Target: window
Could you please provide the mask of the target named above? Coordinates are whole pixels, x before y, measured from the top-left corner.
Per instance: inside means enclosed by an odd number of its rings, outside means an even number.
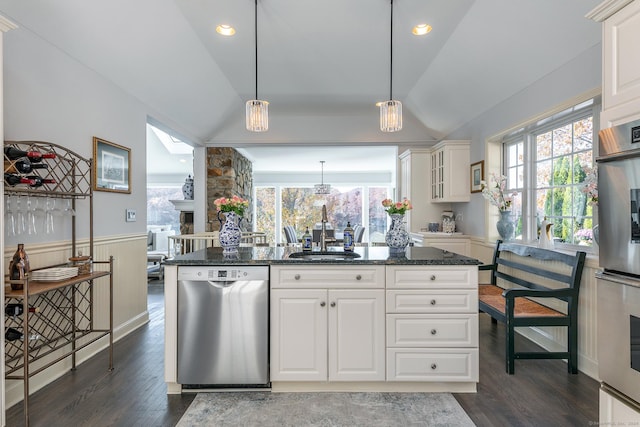
[[[386,187],[350,186],[332,186],[331,193],[327,195],[315,195],[313,187],[273,186],[256,186],[255,208],[256,218],[256,229],[266,233],[268,242],[280,242],[284,239],[281,232],[282,228],[287,225],[294,226],[300,239],[307,226],[310,230],[321,222],[321,205],[326,204],[329,223],[336,231],[341,232],[346,226],[349,221],[352,226],[361,225],[365,227],[365,241],[372,242],[383,242],[388,218],[381,204],[382,200],[390,196],[390,188]]]
[[[586,195],[582,190],[586,176],[594,167],[593,141],[595,132],[594,121],[598,106],[593,99],[517,131],[503,140],[504,172],[507,177],[508,190],[517,194],[514,198],[512,210],[516,224],[516,238],[525,241],[536,241],[539,235],[539,227],[544,218],[554,224],[552,231],[554,242],[563,244],[592,246],[593,207],[588,202]]]

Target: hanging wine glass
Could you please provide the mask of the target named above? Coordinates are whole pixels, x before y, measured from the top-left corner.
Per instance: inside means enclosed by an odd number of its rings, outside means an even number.
[[[65,210],[64,208],[63,214],[66,216],[75,216],[76,214],[75,210],[73,208],[71,199],[66,199]]]
[[[54,233],[54,216],[53,211],[55,206],[55,202],[50,198],[46,198],[45,219],[45,224],[44,228],[46,234],[50,234]]]
[[[34,229],[39,230],[46,233],[46,227],[45,223],[46,217],[46,211],[43,205],[43,201],[36,197],[34,203]]]
[[[6,196],[5,223],[6,230],[5,231],[7,236],[13,236],[16,234],[15,229],[16,231],[15,216],[12,207],[11,200],[11,196]]]
[[[16,195],[15,200],[15,213],[16,217],[15,232],[17,234],[24,234],[27,230],[27,226],[25,214],[21,205],[21,197]]]
[[[27,219],[27,234],[32,235],[37,234],[36,223],[36,208],[31,199],[28,195],[26,199]]]

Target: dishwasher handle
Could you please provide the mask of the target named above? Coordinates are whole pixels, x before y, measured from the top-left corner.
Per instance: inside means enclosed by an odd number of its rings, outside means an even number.
[[[233,286],[236,282],[237,281],[207,281],[207,283],[213,287],[220,289],[228,288],[229,287]]]

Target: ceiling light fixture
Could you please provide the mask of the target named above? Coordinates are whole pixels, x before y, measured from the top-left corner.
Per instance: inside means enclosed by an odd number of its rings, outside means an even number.
[[[314,186],[315,190],[315,194],[323,195],[330,194],[331,187],[330,184],[325,184],[323,180],[323,176],[324,166],[325,161],[323,160],[324,161],[320,161],[322,170],[321,171],[321,184],[315,184]]]
[[[253,132],[263,132],[268,130],[268,107],[269,103],[266,101],[258,99],[258,40],[257,17],[257,0],[255,0],[255,24],[254,28],[255,32],[255,99],[246,102],[246,129]]]
[[[223,24],[216,26],[216,32],[224,36],[230,36],[234,35],[236,31],[235,30],[232,26],[226,24]]]
[[[402,102],[392,99],[393,59],[393,0],[390,1],[391,6],[390,33],[390,91],[389,100],[387,101],[378,102],[376,105],[380,107],[380,129],[384,132],[394,132],[402,130]]]
[[[421,35],[425,35],[431,32],[432,28],[430,25],[426,24],[420,24],[415,26],[414,26],[412,30],[412,34],[420,36]]]

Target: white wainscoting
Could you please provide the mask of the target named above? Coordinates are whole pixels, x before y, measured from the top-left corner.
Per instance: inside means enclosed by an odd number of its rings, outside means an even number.
[[[583,272],[579,298],[578,315],[578,366],[580,371],[593,378],[598,380],[597,341],[597,306],[595,273],[599,267],[597,256],[588,254]],[[566,347],[567,334],[565,327],[531,327],[527,328],[519,328],[515,330],[550,351],[563,351]],[[487,242],[479,238],[471,238],[471,256],[487,263],[492,261],[495,244]],[[490,277],[488,272],[480,272],[479,283],[489,283]]]
[[[110,255],[114,257],[113,291],[114,341],[118,340],[147,323],[149,319],[147,305],[146,241],[147,233],[139,235],[110,236],[94,239],[94,261],[108,261]],[[35,268],[67,262],[71,255],[70,242],[55,242],[41,245],[28,245],[25,249],[29,257],[31,268]],[[108,327],[109,316],[108,307],[109,302],[108,287],[108,278],[99,278],[97,282],[95,295],[94,316],[96,327]],[[67,372],[71,369],[71,359],[67,358],[30,379],[30,393],[35,392]],[[22,381],[11,380],[6,382],[6,408],[21,401],[23,397]],[[77,353],[76,365],[79,365],[96,353],[108,347],[108,338],[104,337]],[[77,250],[85,255],[89,254],[88,241],[78,241]],[[15,252],[15,248],[5,248],[5,266]],[[119,361],[114,357],[114,366],[117,370]],[[108,268],[108,266],[95,265],[96,269]],[[107,363],[103,369],[108,370]]]

